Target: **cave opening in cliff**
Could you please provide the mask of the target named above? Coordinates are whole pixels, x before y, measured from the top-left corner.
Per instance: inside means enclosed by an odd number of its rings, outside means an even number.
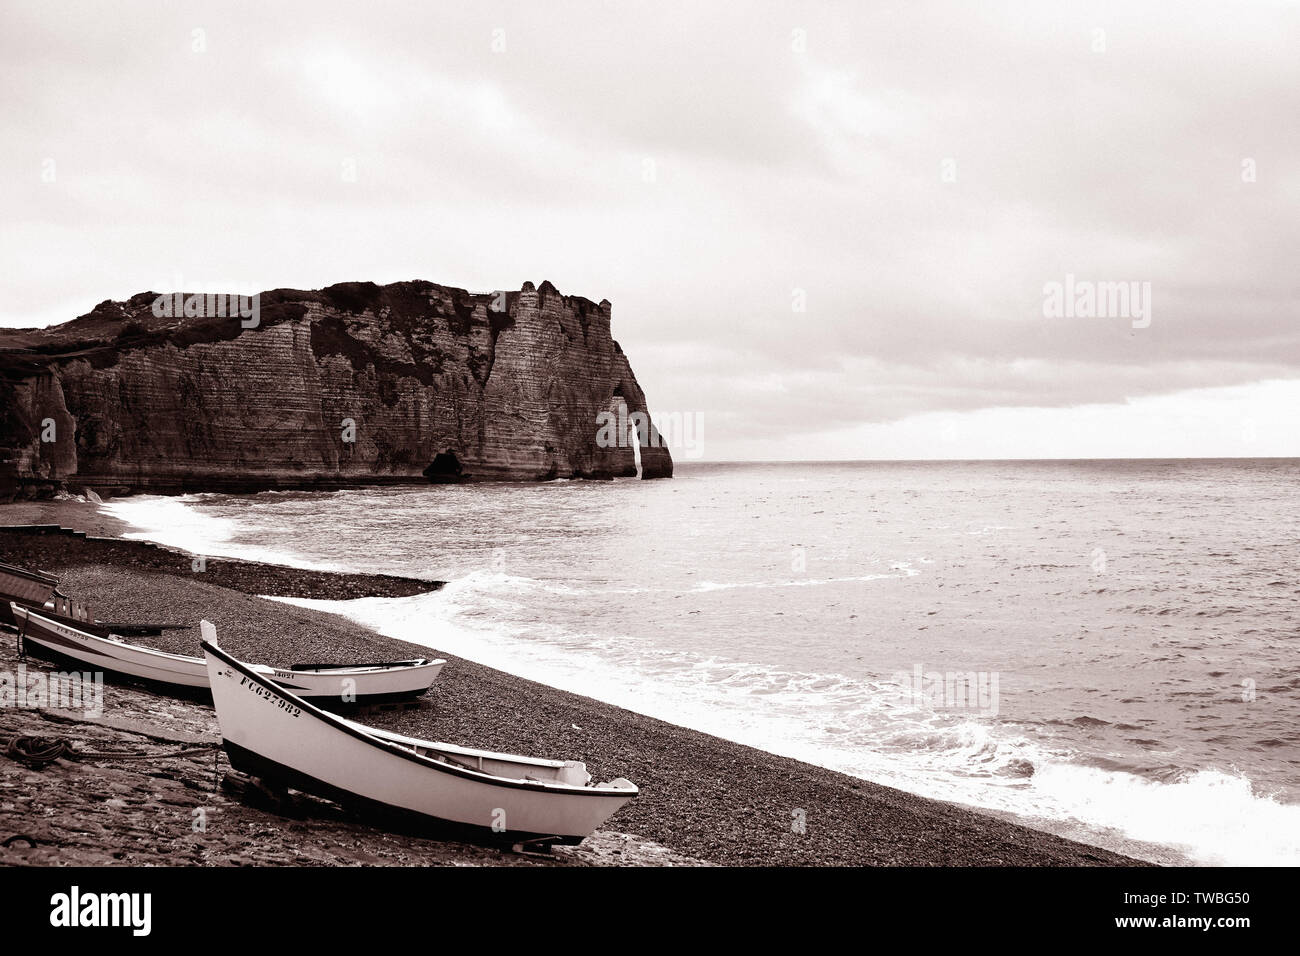
[[[432,482],[439,483],[450,483],[459,481],[463,479],[463,468],[458,458],[453,450],[449,450],[437,454],[434,459],[423,471],[423,475]]]

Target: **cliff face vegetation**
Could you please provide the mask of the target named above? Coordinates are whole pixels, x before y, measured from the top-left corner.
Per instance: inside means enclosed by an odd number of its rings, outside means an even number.
[[[561,294],[550,284],[482,295],[415,280],[396,284],[345,283],[317,291],[276,290],[259,295],[256,323],[220,306],[221,296],[176,296],[138,295],[124,302],[106,301],[78,319],[44,330],[0,330],[0,497],[33,496],[81,486],[116,494],[131,492],[250,491],[271,488],[322,488],[390,482],[611,478],[636,475],[637,437],[614,445],[598,440],[600,414],[625,408],[633,422],[650,422],[644,395],[610,329],[610,304]],[[671,477],[672,459],[651,422],[639,438],[644,478]]]

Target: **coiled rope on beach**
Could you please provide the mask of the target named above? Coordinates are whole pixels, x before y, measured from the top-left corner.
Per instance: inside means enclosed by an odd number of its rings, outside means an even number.
[[[41,769],[61,757],[72,753],[72,744],[64,738],[54,738],[20,735],[10,739],[5,750],[7,756],[35,769]]]
[[[177,757],[206,752],[220,747],[219,743],[207,744],[164,753],[112,751],[77,751],[72,742],[66,738],[53,738],[25,735],[20,735],[10,739],[5,748],[5,755],[35,769],[42,769],[63,756],[72,759],[85,758],[144,759]]]

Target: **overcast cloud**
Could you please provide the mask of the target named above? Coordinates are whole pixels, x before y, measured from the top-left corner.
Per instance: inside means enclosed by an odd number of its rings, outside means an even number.
[[[613,302],[614,326],[655,411],[702,414],[705,456],[776,458],[1097,454],[1300,454],[1295,417],[1300,389],[1300,10],[1295,3],[500,4],[7,3],[0,10],[0,211],[0,323],[38,326],[75,317],[104,299],[176,288],[240,291],[419,278],[484,291],[549,279],[564,292]],[[1126,318],[1044,318],[1043,287],[1070,274],[1081,280],[1150,282],[1150,326]]]

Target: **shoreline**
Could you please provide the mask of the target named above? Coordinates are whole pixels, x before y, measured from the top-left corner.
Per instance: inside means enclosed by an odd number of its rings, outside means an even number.
[[[1147,865],[1136,859],[975,810],[937,801],[718,738],[554,688],[440,652],[450,662],[419,708],[368,712],[359,718],[378,727],[462,745],[586,762],[595,780],[624,775],[639,785],[642,795],[619,812],[602,832],[584,842],[573,862],[707,863],[729,865],[953,865],[996,866]],[[215,622],[223,645],[239,657],[278,666],[305,659],[337,659],[430,653],[428,647],[387,638],[336,615],[262,599],[256,595],[339,598],[422,593],[440,585],[413,579],[310,571],[229,559],[208,559],[206,571],[195,573],[185,552],[118,537],[124,526],[85,503],[44,503],[35,521],[29,504],[0,507],[0,524],[71,524],[107,539],[0,532],[0,560],[59,573],[71,594],[91,605],[101,619],[193,621],[193,627],[140,641],[161,649],[194,654],[199,616]],[[157,712],[158,695],[123,684],[107,684],[110,716],[118,708]],[[73,764],[53,817],[99,815],[79,797],[75,777],[90,768]],[[468,853],[476,864],[495,861],[465,849],[476,845],[429,842],[443,848],[424,860],[376,860],[389,863],[436,862],[438,852]],[[7,808],[15,787],[1,776],[0,829],[21,829]],[[182,722],[216,724],[210,708],[189,702]],[[314,800],[304,828],[337,826]],[[273,834],[256,846],[267,862],[280,862]],[[359,833],[380,833],[364,823],[347,823]],[[192,844],[188,824],[173,839]],[[31,783],[50,771],[23,771]],[[0,760],[0,776],[20,765]],[[0,850],[0,862],[12,862],[12,851]],[[621,849],[600,854],[613,840]]]

